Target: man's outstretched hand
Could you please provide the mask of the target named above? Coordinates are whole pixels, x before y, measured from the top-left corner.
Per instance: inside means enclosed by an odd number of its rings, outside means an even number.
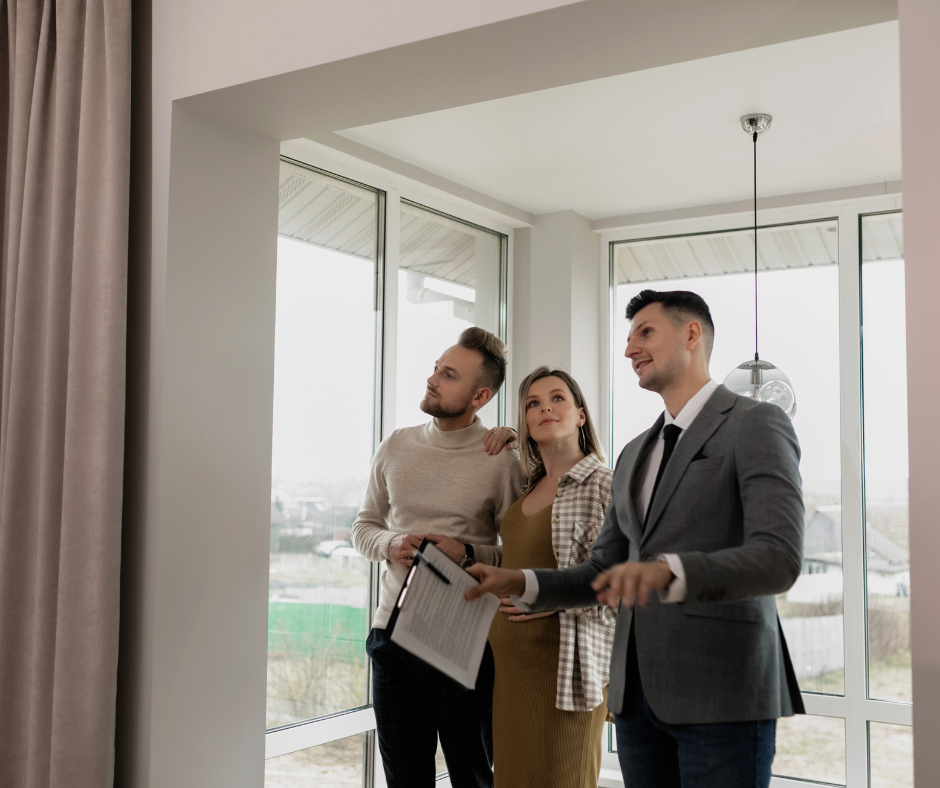
[[[618,608],[621,602],[631,607],[636,604],[642,607],[647,605],[650,591],[666,589],[674,577],[667,562],[663,561],[654,562],[625,562],[614,566],[598,575],[592,583],[592,587],[597,593],[597,598],[600,603],[609,605],[614,608]]]
[[[465,598],[470,601],[478,598],[486,593],[491,593],[499,597],[520,596],[525,592],[525,576],[521,570],[510,570],[478,563],[470,567],[466,571],[480,581],[480,585],[472,588],[466,592]]]
[[[667,588],[674,577],[666,561],[643,562],[627,562],[617,565],[598,575],[592,584],[599,603],[619,607],[621,600],[632,607],[635,603],[641,606],[647,605],[650,592]],[[480,564],[476,564],[466,570],[480,581],[479,585],[467,591],[464,598],[471,601],[488,592],[500,597],[521,596],[525,591],[525,576],[521,570],[512,570]]]

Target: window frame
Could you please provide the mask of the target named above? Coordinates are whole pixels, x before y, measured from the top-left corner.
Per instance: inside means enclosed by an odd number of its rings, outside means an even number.
[[[315,154],[301,146],[287,143],[281,145],[279,160],[305,167],[376,193],[377,229],[375,304],[376,309],[375,408],[373,415],[373,449],[395,430],[399,249],[401,204],[403,200],[420,208],[495,235],[500,239],[499,302],[497,320],[499,335],[506,343],[511,342],[512,228],[456,200],[451,201],[405,180],[393,179],[386,171],[364,172],[348,164]],[[364,788],[384,788],[385,781],[374,733],[376,725],[372,702],[372,681],[370,664],[366,705],[343,710],[332,714],[271,729],[265,732],[265,760],[363,733],[368,734],[364,759]],[[497,420],[500,425],[507,423],[508,391],[512,385],[511,370],[507,368],[507,379],[497,399]],[[379,586],[380,566],[374,563],[370,571],[368,620],[370,628]],[[438,775],[438,785],[450,785],[446,775]]]
[[[839,338],[840,410],[845,670],[845,691],[843,696],[803,693],[807,714],[844,718],[846,737],[846,786],[870,785],[868,727],[873,722],[912,726],[912,704],[868,699],[867,586],[865,571],[864,487],[862,404],[861,285],[861,224],[864,216],[904,210],[900,192],[861,198],[788,205],[786,197],[774,199],[775,207],[757,210],[759,227],[833,219],[838,219],[839,279]],[[616,282],[613,266],[613,244],[652,238],[724,231],[754,225],[752,212],[725,212],[718,205],[713,212],[706,206],[694,212],[698,216],[630,226],[601,234],[601,264],[608,281],[608,328],[605,357],[602,361],[602,378],[607,380],[607,407],[603,413],[600,428],[617,455],[613,442],[614,364],[623,348],[613,347],[616,295]],[[775,776],[770,783],[773,788],[820,785],[816,782]],[[604,751],[602,766],[607,769],[617,768],[616,754]]]

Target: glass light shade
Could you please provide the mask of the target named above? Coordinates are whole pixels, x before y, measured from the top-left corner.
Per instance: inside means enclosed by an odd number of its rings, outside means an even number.
[[[750,359],[731,371],[724,381],[724,385],[735,393],[760,401],[774,404],[780,407],[792,420],[795,416],[797,407],[795,392],[786,374],[767,361]]]

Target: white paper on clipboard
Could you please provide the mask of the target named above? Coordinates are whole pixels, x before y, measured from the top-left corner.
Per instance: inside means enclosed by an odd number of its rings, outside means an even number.
[[[451,581],[447,585],[422,561],[417,562],[408,575],[398,600],[398,608],[390,640],[470,689],[474,688],[491,624],[500,603],[496,596],[487,594],[471,602],[464,599],[465,592],[477,584],[476,580],[432,544],[426,542],[422,551],[427,559]]]

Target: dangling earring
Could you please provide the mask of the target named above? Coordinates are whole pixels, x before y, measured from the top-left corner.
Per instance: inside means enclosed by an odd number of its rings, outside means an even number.
[[[579,447],[583,453],[587,454],[587,443],[583,424],[579,426]]]

